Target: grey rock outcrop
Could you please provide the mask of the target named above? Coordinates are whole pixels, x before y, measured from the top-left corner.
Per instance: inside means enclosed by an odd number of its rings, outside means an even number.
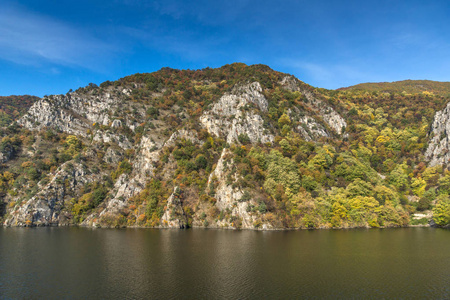
[[[71,162],[67,162],[58,168],[54,176],[49,183],[42,186],[39,192],[24,203],[15,207],[10,214],[10,217],[6,219],[4,226],[29,226],[50,225],[54,224],[59,225],[67,225],[71,224],[71,215],[63,210],[67,205],[71,198],[69,191],[73,192],[78,189],[86,183],[92,182],[98,179],[98,175],[87,173],[83,165]]]
[[[201,125],[206,128],[209,133],[219,137],[223,137],[229,144],[238,141],[239,135],[243,134],[247,135],[252,143],[265,143],[274,141],[274,137],[268,130],[264,128],[264,121],[260,114],[252,109],[250,105],[254,104],[257,110],[263,112],[267,111],[268,103],[262,92],[261,85],[257,82],[237,87],[233,89],[232,93],[223,95],[213,106],[210,110],[205,112],[200,118]]]
[[[182,206],[181,201],[178,194],[178,187],[175,187],[173,192],[167,201],[166,209],[161,219],[161,227],[166,228],[187,228],[187,218]]]
[[[244,192],[238,188],[234,188],[232,184],[228,184],[226,178],[229,168],[234,162],[230,159],[225,163],[230,152],[228,149],[224,149],[215,169],[209,176],[208,185],[214,180],[218,184],[215,190],[215,198],[217,201],[215,205],[220,211],[230,210],[232,216],[239,218],[242,223],[240,228],[249,229],[254,229],[254,223],[259,219],[260,215],[256,212],[252,212],[248,210],[249,205],[257,205],[257,203],[252,199],[245,201],[241,201],[244,194]],[[234,227],[228,220],[220,220],[214,225],[219,228],[228,227]],[[264,229],[268,229],[272,228],[272,224],[265,223],[261,225]],[[238,181],[238,175],[234,174],[233,177],[233,182]]]
[[[296,91],[301,93],[305,96],[308,101],[308,105],[315,111],[319,114],[325,123],[339,135],[344,133],[344,130],[347,126],[345,119],[341,116],[329,105],[322,100],[310,90],[303,88],[301,82],[293,76],[285,76],[280,83],[282,86],[291,91]]]
[[[450,129],[450,104],[449,102],[443,110],[436,112],[433,122],[431,126],[429,135],[430,137],[429,143],[427,149],[425,153],[426,158],[429,160],[429,165],[434,166],[440,164],[447,165],[450,160],[450,135],[449,137]]]
[[[108,148],[103,159],[104,162],[116,165],[121,161],[124,154],[122,150],[118,147],[116,148],[111,146],[111,147]]]
[[[82,94],[75,92],[65,95],[56,95],[45,97],[34,103],[27,113],[17,121],[17,123],[31,130],[40,130],[47,127],[56,129],[70,134],[87,137],[90,130],[93,134],[93,141],[110,142],[118,143],[122,148],[127,149],[133,146],[124,135],[115,133],[115,130],[123,126],[123,121],[116,119],[112,121],[111,117],[114,113],[123,109],[123,95],[117,93],[112,96],[112,91],[95,94],[84,93]],[[110,128],[113,130],[101,130],[95,126],[96,124]],[[131,123],[128,119],[126,123]]]
[[[199,141],[192,132],[185,130],[180,130],[173,133],[167,141],[162,145],[160,145],[153,141],[147,136],[143,136],[137,148],[138,152],[135,159],[131,162],[133,166],[133,172],[130,174],[122,174],[117,180],[114,185],[114,187],[110,193],[111,199],[107,201],[106,207],[100,212],[99,216],[116,214],[127,207],[128,203],[128,199],[136,195],[143,190],[146,184],[154,175],[155,165],[159,160],[162,146],[171,146],[175,144],[176,141],[183,139],[190,140],[194,143],[201,144],[204,142]],[[87,218],[84,225],[90,225],[94,218]],[[168,222],[169,225],[173,223]]]
[[[307,141],[312,141],[318,138],[323,137],[329,138],[331,136],[325,127],[321,124],[314,118],[305,114],[305,113],[300,111],[297,107],[292,108],[294,109],[288,111],[290,118],[294,121],[298,122],[297,127],[293,129],[300,133],[303,138]]]

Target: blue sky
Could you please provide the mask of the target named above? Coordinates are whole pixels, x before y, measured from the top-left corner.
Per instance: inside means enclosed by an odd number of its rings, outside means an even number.
[[[371,1],[319,1],[267,1],[263,0],[219,1],[182,1],[170,0],[160,1],[116,0],[102,1],[90,0],[66,1],[31,0],[27,1],[0,0],[0,95],[23,94],[39,95],[66,93],[69,89],[119,78],[135,73],[152,72],[166,66],[182,69],[198,69],[206,67],[219,67],[227,63],[266,64],[276,70],[289,73],[314,86],[332,89],[364,82],[393,81],[407,79],[423,79],[450,81],[450,3],[446,1]]]

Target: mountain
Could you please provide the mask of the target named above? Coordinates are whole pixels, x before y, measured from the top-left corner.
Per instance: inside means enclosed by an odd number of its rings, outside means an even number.
[[[356,90],[372,92],[401,93],[414,94],[421,93],[425,93],[429,92],[437,95],[450,96],[450,82],[442,82],[426,80],[406,80],[402,81],[390,82],[368,83],[364,83],[340,89],[341,90]]]
[[[450,215],[450,174],[446,168],[447,159],[438,160],[447,146],[438,142],[449,137],[445,128],[449,98],[438,93],[375,93],[365,90],[328,90],[314,88],[291,75],[275,71],[264,65],[248,65],[237,63],[215,69],[179,70],[168,68],[149,74],[135,74],[113,82],[106,81],[99,86],[92,84],[63,95],[51,95],[38,100],[13,125],[2,128],[0,193],[2,222],[6,226],[74,225],[101,227],[133,227],[182,228],[193,227],[262,229],[384,227],[433,223],[445,227]],[[443,139],[434,141],[437,133]]]

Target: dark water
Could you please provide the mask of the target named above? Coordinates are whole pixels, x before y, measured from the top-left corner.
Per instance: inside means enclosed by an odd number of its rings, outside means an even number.
[[[55,298],[84,299],[170,298],[183,299],[230,299],[357,298],[450,299],[450,230],[419,228],[375,230],[266,232],[213,230],[88,229],[78,228],[0,228],[0,298],[49,299]]]

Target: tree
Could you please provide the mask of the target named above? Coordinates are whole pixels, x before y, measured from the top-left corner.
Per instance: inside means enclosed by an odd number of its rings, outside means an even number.
[[[299,177],[297,166],[295,162],[288,158],[283,156],[280,152],[276,150],[272,150],[268,156],[267,159],[268,164],[266,182],[264,183],[264,187],[273,197],[276,193],[276,188],[278,185],[282,186],[286,195],[290,197],[297,193],[301,185],[300,176]]]
[[[279,128],[283,128],[284,125],[290,125],[291,123],[291,121],[288,115],[284,113],[283,113],[279,119],[278,122]]]
[[[426,181],[419,176],[418,178],[412,178],[411,183],[411,187],[415,195],[419,196],[420,198],[424,194],[426,186]]]
[[[397,205],[399,201],[398,199],[398,195],[395,191],[390,188],[383,185],[377,185],[374,189],[374,194],[375,192],[374,198],[378,201],[380,205],[384,205],[387,202],[394,203],[392,204]]]
[[[448,196],[446,196],[442,195],[438,197],[437,203],[434,209],[433,210],[433,219],[435,223],[439,226],[446,226],[450,224],[450,200]]]
[[[435,189],[433,188],[431,188],[423,194],[423,197],[421,197],[418,203],[417,210],[422,211],[429,209],[433,200],[435,200],[436,196]]]
[[[438,180],[439,188],[439,193],[443,193],[448,194],[450,193],[450,173],[446,173],[444,177],[442,177]]]
[[[288,141],[286,139],[282,139],[279,143],[282,149],[285,153],[289,153],[292,150],[290,145]]]
[[[249,137],[246,133],[242,133],[238,135],[238,140],[240,143],[245,145],[250,143],[251,142]]]
[[[107,194],[107,190],[102,186],[94,190],[92,197],[93,199],[93,206],[96,207],[104,200]]]
[[[198,170],[199,169],[205,169],[207,166],[207,160],[205,156],[201,154],[200,154],[196,157],[195,162],[195,164]]]
[[[405,166],[403,165],[399,165],[390,173],[389,178],[390,183],[394,185],[398,190],[403,191],[405,190],[408,185],[408,177],[405,172]]]
[[[302,177],[302,187],[309,191],[312,191],[316,189],[318,185],[318,184],[312,176],[307,175]]]
[[[357,178],[357,179],[348,185],[346,189],[348,197],[365,196],[372,196],[374,192],[373,191],[373,186],[369,183]]]
[[[65,150],[64,153],[71,156],[72,158],[78,154],[82,148],[82,142],[74,135],[68,135],[64,143]]]

